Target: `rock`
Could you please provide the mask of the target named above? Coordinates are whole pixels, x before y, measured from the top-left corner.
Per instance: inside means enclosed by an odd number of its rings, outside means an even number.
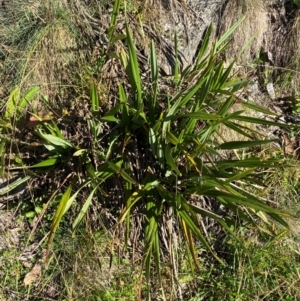
[[[174,33],[176,31],[179,42],[178,48],[179,52],[179,59],[182,70],[193,63],[195,59],[204,34],[206,30],[211,23],[217,24],[220,14],[218,13],[224,0],[209,1],[205,0],[177,1],[170,0],[164,5],[162,0],[160,10],[160,20],[158,21],[164,33],[160,36],[161,42],[164,46],[160,49],[169,49],[168,51],[161,51],[159,59],[160,61],[160,66],[166,75],[173,75],[174,60],[171,59],[174,54],[170,54],[170,50],[172,51],[174,46]],[[214,33],[216,33],[216,25],[214,28]]]
[[[234,24],[245,15],[246,19],[238,28],[232,36],[230,45],[226,54],[226,58],[230,60],[235,58],[240,62],[245,64],[252,61],[261,55],[264,64],[270,64],[275,67],[281,66],[290,60],[293,55],[293,51],[286,51],[289,47],[286,35],[293,27],[293,23],[292,14],[294,10],[281,0],[275,0],[241,3],[241,0],[232,0],[228,1],[220,0],[211,1],[203,0],[185,0],[179,1],[167,0],[163,0],[147,4],[150,13],[154,6],[158,13],[152,18],[158,21],[147,20],[152,28],[151,37],[156,36],[155,40],[159,50],[158,57],[161,68],[166,75],[172,75],[174,67],[174,32],[176,31],[178,39],[178,43],[179,61],[182,69],[194,63],[205,32],[209,25],[212,23],[214,28],[213,37],[222,35]],[[145,19],[147,19],[147,15],[145,12]]]

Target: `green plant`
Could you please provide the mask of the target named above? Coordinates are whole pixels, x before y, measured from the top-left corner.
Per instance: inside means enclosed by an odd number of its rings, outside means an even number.
[[[104,115],[105,118],[116,118],[118,132],[113,136],[120,140],[122,148],[114,151],[115,159],[108,161],[104,164],[124,181],[126,208],[120,218],[120,222],[125,221],[127,238],[130,232],[131,210],[141,202],[145,203],[145,238],[144,261],[147,281],[150,281],[151,261],[153,257],[160,278],[160,250],[159,227],[163,216],[168,210],[174,219],[178,221],[186,238],[189,254],[196,260],[193,235],[218,259],[198,225],[197,218],[198,214],[214,219],[231,234],[234,221],[228,216],[224,219],[212,212],[200,208],[204,196],[213,197],[244,219],[251,223],[256,223],[253,214],[265,220],[264,212],[286,226],[285,222],[280,217],[281,213],[242,188],[243,184],[251,185],[257,183],[257,175],[254,170],[259,167],[269,167],[281,162],[275,159],[263,161],[257,158],[228,161],[223,161],[217,149],[240,149],[273,142],[269,140],[235,141],[218,144],[213,138],[218,132],[218,127],[222,124],[244,136],[251,139],[251,129],[239,126],[236,121],[270,125],[275,123],[242,115],[243,111],[228,113],[236,101],[235,93],[248,83],[236,80],[228,80],[233,63],[226,69],[222,62],[218,62],[218,55],[226,46],[226,40],[241,21],[231,28],[212,48],[207,55],[207,50],[211,29],[209,29],[200,51],[195,66],[183,70],[181,76],[175,76],[175,96],[164,97],[159,90],[159,76],[154,45],[152,42],[150,61],[151,73],[149,88],[143,87],[135,48],[128,28],[127,27],[128,60],[123,57],[122,61],[127,73],[131,87],[127,95],[123,86],[119,86],[120,103]],[[242,103],[243,106],[259,111],[266,110],[250,103]],[[197,205],[192,204],[192,199],[198,197]],[[130,153],[134,150],[135,154],[134,161]]]
[[[99,13],[98,1],[90,1],[90,6],[79,0],[74,7],[66,2],[44,0],[17,14],[18,22],[6,26],[0,34],[3,43],[0,47],[5,59],[1,64],[3,86],[12,87],[17,83],[19,87],[12,91],[0,121],[1,176],[20,171],[27,174],[1,190],[0,196],[10,193],[19,185],[33,179],[38,188],[32,200],[19,205],[39,239],[51,230],[47,249],[52,248],[46,259],[49,267],[40,285],[26,289],[20,285],[26,270],[15,258],[7,260],[9,253],[1,254],[5,261],[2,288],[18,292],[18,299],[40,298],[41,289],[50,279],[62,299],[79,299],[88,295],[90,300],[128,300],[138,298],[137,286],[141,286],[139,299],[150,298],[151,293],[160,294],[167,300],[177,289],[176,284],[189,283],[192,296],[197,286],[202,288],[194,300],[298,300],[298,269],[296,252],[284,252],[291,246],[266,236],[257,244],[249,242],[248,235],[256,228],[274,236],[277,223],[287,226],[282,217],[289,216],[279,210],[298,212],[298,164],[270,147],[271,155],[264,151],[273,140],[267,140],[255,124],[287,126],[248,116],[249,111],[273,115],[269,111],[250,102],[243,102],[238,95],[248,83],[233,77],[234,62],[227,67],[220,59],[228,54],[229,38],[239,23],[233,26],[220,40],[210,44],[212,28],[210,27],[199,51],[195,64],[182,70],[179,64],[178,39],[174,36],[174,77],[165,77],[160,74],[153,41],[149,50],[148,73],[142,72],[137,35],[132,36],[129,28],[121,32],[119,13],[130,10],[130,25],[134,16],[144,22],[147,36],[148,26],[147,5],[137,8],[135,1],[115,1],[111,19],[106,29],[107,37],[98,39],[99,24],[107,24]],[[21,120],[29,103],[33,107],[39,88],[30,89],[22,98],[20,90],[40,83],[44,94],[50,95],[46,105],[73,108],[72,115],[46,120],[34,109],[30,113],[37,125],[25,131],[28,135],[22,136],[17,125]],[[94,225],[101,230],[112,223],[116,225],[109,231],[119,238],[93,243],[88,240]],[[246,46],[232,48],[245,50],[255,37],[251,25],[253,21],[250,17],[246,27],[240,28],[240,37],[250,36]],[[99,225],[99,208],[111,213],[109,222]],[[112,263],[114,278],[110,278],[111,267],[97,269],[99,259]],[[80,223],[85,219],[89,232],[77,238]],[[109,77],[107,69],[118,70],[118,87]],[[116,253],[121,257],[133,256],[131,264],[116,262]],[[215,245],[227,231],[224,252]],[[223,230],[219,234],[206,225],[207,220]],[[79,102],[86,106],[83,118],[76,110]],[[141,261],[135,259],[140,251],[143,255],[141,276],[137,270]],[[17,154],[25,148],[31,156],[25,160]],[[101,40],[97,55],[93,56],[95,39]],[[7,164],[7,152],[14,152],[13,164]],[[11,266],[21,270],[22,275],[11,275]],[[184,276],[177,259],[184,256]],[[107,248],[97,253],[94,248],[104,244]],[[293,102],[293,113],[298,113],[299,105]],[[110,280],[106,286],[93,280]],[[10,74],[15,75],[9,83],[4,81]],[[261,15],[261,5],[257,5],[258,13],[250,16]],[[111,5],[110,1],[101,1],[101,6]],[[252,6],[243,1],[243,10]],[[85,105],[90,87],[89,105]],[[70,223],[75,231],[71,239]],[[260,47],[250,47],[257,54]],[[123,285],[123,278],[130,278],[129,282]],[[35,232],[38,224],[43,230]],[[288,71],[291,82],[293,72]],[[119,217],[117,224],[112,216]]]
[[[299,289],[299,265],[296,254],[286,236],[278,236],[273,238],[262,236],[257,233],[248,233],[244,229],[240,229],[237,234],[241,241],[233,240],[229,237],[225,238],[219,252],[226,252],[226,265],[221,265],[217,263],[207,266],[202,266],[202,270],[196,273],[197,281],[195,286],[202,289],[197,289],[196,296],[188,300],[238,300],[245,301],[264,300],[268,301],[283,300],[298,300],[300,292]]]
[[[300,7],[300,1],[298,0],[292,0],[293,3],[298,7]]]
[[[7,287],[14,288],[16,300],[20,300],[18,295],[26,294],[26,289],[20,286],[20,281],[26,273],[26,269],[22,265],[20,261],[15,259],[21,254],[15,249],[11,249],[0,253],[1,257],[5,259],[1,265],[1,281],[0,285],[2,294],[8,295]]]
[[[145,228],[144,261],[147,283],[150,281],[152,258],[155,262],[160,282],[160,249],[159,228],[162,221],[162,216],[169,212],[170,218],[179,223],[186,239],[190,261],[194,260],[197,266],[194,237],[198,239],[211,253],[216,259],[221,260],[212,249],[203,232],[199,230],[197,215],[205,216],[214,220],[230,233],[234,235],[232,227],[235,223],[231,216],[224,218],[200,206],[206,197],[215,199],[250,224],[255,224],[257,217],[267,221],[265,213],[287,227],[281,216],[283,213],[266,205],[264,201],[249,193],[244,187],[254,185],[259,181],[255,169],[277,165],[282,161],[275,159],[262,160],[254,157],[240,160],[223,160],[218,150],[223,149],[240,149],[269,143],[274,140],[252,140],[252,128],[238,125],[238,121],[268,125],[281,125],[270,121],[242,115],[243,111],[229,112],[236,101],[235,93],[248,84],[244,81],[228,80],[234,62],[226,69],[217,57],[227,47],[227,39],[241,21],[231,28],[220,40],[213,44],[208,53],[208,47],[212,26],[208,31],[195,64],[182,71],[181,75],[176,73],[173,95],[165,95],[159,86],[160,81],[154,44],[152,42],[150,59],[151,73],[148,85],[144,85],[140,75],[136,51],[128,26],[126,30],[126,39],[128,47],[128,57],[124,54],[121,59],[127,74],[131,89],[127,91],[123,85],[119,85],[119,103],[101,117],[96,90],[92,84],[91,99],[93,118],[89,120],[89,128],[96,146],[100,124],[111,123],[110,144],[104,146],[102,152],[94,148],[100,164],[97,170],[88,156],[89,150],[77,148],[66,140],[54,122],[43,124],[36,129],[37,135],[42,139],[50,157],[28,168],[59,168],[59,164],[72,160],[78,156],[83,159],[87,172],[87,177],[82,181],[82,185],[72,194],[73,187],[79,173],[69,173],[70,184],[63,195],[53,220],[49,242],[50,244],[63,216],[68,210],[82,189],[91,184],[91,190],[72,227],[76,227],[88,209],[96,193],[106,196],[104,183],[118,181],[125,191],[119,191],[124,199],[125,208],[121,211],[119,222],[125,221],[126,228],[125,243],[129,239],[132,209],[145,207],[145,218],[143,222]],[[248,141],[233,141],[220,144],[214,138],[221,124],[251,140]],[[241,102],[242,106],[266,113],[265,109],[250,103]]]
[[[103,115],[100,110],[100,104],[95,84],[91,85],[91,115],[87,120],[87,129],[93,145],[89,147],[80,147],[67,139],[54,121],[43,123],[36,127],[35,132],[41,140],[46,152],[43,160],[33,165],[21,167],[37,171],[64,170],[64,178],[58,190],[53,191],[49,203],[58,192],[64,191],[52,222],[48,245],[48,250],[63,217],[78,198],[82,191],[86,191],[86,196],[78,214],[73,223],[73,229],[80,223],[93,201],[110,197],[106,190],[110,186],[121,187],[117,192],[121,199],[121,207],[114,210],[119,213],[119,224],[125,222],[125,249],[129,240],[134,220],[133,211],[139,212],[144,231],[144,252],[143,265],[149,290],[147,296],[149,300],[152,260],[156,266],[159,283],[161,283],[160,271],[162,250],[161,249],[160,228],[164,227],[170,239],[169,247],[171,257],[174,249],[172,238],[176,231],[172,225],[179,225],[186,242],[187,252],[192,269],[197,266],[196,245],[195,239],[202,243],[216,260],[222,261],[213,250],[205,231],[200,225],[199,217],[205,217],[213,220],[233,236],[236,223],[234,215],[249,225],[257,225],[257,218],[271,225],[268,216],[283,225],[288,226],[281,216],[288,216],[278,210],[267,205],[265,201],[250,193],[248,188],[261,184],[261,178],[257,171],[266,168],[276,168],[282,163],[281,159],[262,159],[254,156],[250,158],[229,160],[223,159],[220,151],[246,148],[259,146],[275,141],[254,138],[257,134],[252,124],[287,126],[277,123],[243,115],[244,110],[234,111],[234,107],[237,101],[245,109],[271,114],[268,110],[249,102],[243,102],[237,96],[238,91],[246,86],[248,82],[230,78],[234,62],[226,68],[219,58],[220,53],[226,49],[229,37],[242,21],[241,19],[216,42],[209,46],[212,29],[210,25],[195,63],[179,73],[177,54],[177,40],[175,36],[175,52],[176,60],[174,81],[169,82],[172,91],[166,92],[161,84],[163,79],[159,73],[154,42],[152,42],[150,52],[150,76],[145,80],[141,77],[137,53],[129,28],[126,26],[126,46],[121,50],[119,58],[127,74],[129,87],[120,83],[118,90],[118,102]],[[225,216],[218,215],[213,211],[205,208],[206,199],[215,200],[233,212]],[[221,125],[226,127],[244,137],[244,141],[225,141],[219,131]],[[104,125],[109,132],[108,139],[102,139]],[[115,18],[111,20],[110,34],[114,35]],[[114,12],[118,13],[119,1],[115,1]],[[164,220],[167,215],[170,221],[167,226]]]
[[[6,172],[7,162],[13,161],[17,164],[21,163],[22,159],[18,153],[11,158],[8,157],[14,150],[18,149],[17,145],[20,144],[18,138],[19,125],[22,117],[24,116],[24,112],[27,105],[31,101],[35,98],[39,91],[39,87],[34,87],[30,89],[22,96],[20,94],[20,87],[15,87],[11,92],[8,98],[6,105],[6,109],[0,121],[0,149],[1,153],[0,166],[0,177],[4,179]],[[23,183],[26,183],[30,178],[29,174],[22,179],[20,178],[13,180],[3,189],[1,189],[0,196],[5,196],[10,192]]]

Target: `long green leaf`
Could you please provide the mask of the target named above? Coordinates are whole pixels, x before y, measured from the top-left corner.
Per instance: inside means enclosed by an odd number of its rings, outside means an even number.
[[[108,146],[106,155],[105,156],[105,160],[107,161],[109,159],[116,142],[118,141],[119,135],[115,137],[111,140],[113,141],[110,141]]]
[[[168,116],[163,120],[166,121],[175,120],[181,118],[188,118],[200,120],[218,120],[222,118],[222,116],[208,113],[202,112],[196,112],[192,113],[188,113],[183,115],[174,115]]]
[[[128,100],[124,89],[122,84],[120,84],[119,87],[119,95],[120,101],[122,105],[122,126],[126,129],[130,127],[131,120],[130,119],[128,105]]]
[[[241,115],[242,116],[236,116],[235,118],[231,118],[233,119],[245,122],[253,123],[258,124],[268,125],[282,127],[288,127],[288,125],[284,123],[274,122],[259,118],[245,116]],[[300,127],[300,126],[296,125],[298,126],[292,126],[295,127]]]
[[[41,131],[42,130],[37,130],[37,134],[42,138],[52,144],[58,146],[65,148],[69,147],[70,148],[75,148],[75,146],[73,144],[66,140],[50,134],[46,134]]]
[[[120,167],[116,164],[110,161],[107,161],[107,162],[109,166],[116,174],[120,174],[125,180],[133,184],[136,184],[136,181],[129,176],[122,168],[123,167]]]
[[[182,204],[184,205],[182,206],[186,206],[186,210],[199,214],[204,217],[205,216],[209,217],[215,220],[216,221],[225,229],[237,240],[239,241],[239,239],[234,232],[221,217],[212,212],[196,206],[191,204],[188,204],[187,202]]]
[[[50,234],[48,239],[47,248],[47,253],[48,253],[54,237],[58,227],[60,223],[65,212],[65,208],[70,198],[71,193],[72,189],[72,186],[70,185],[65,192],[62,197],[59,204],[54,216],[50,230]]]
[[[151,71],[152,91],[152,93],[150,99],[149,114],[150,118],[151,126],[153,126],[155,121],[155,110],[157,101],[158,89],[158,69],[156,53],[154,42],[152,39],[151,44],[150,59]]]
[[[23,111],[23,110],[29,101],[31,101],[37,94],[40,90],[40,87],[33,87],[27,91],[24,95],[19,102],[18,107],[18,112],[19,116],[17,117],[20,117],[20,115]]]
[[[128,102],[128,101],[124,88],[122,84],[120,84],[119,87],[119,94],[120,102],[123,104],[127,104]]]
[[[92,107],[92,112],[94,113],[98,113],[99,111],[100,106],[99,103],[99,99],[96,85],[94,84],[96,83],[92,83],[90,90],[90,96]]]
[[[231,182],[239,180],[247,176],[248,175],[249,175],[253,174],[256,169],[254,168],[249,168],[251,169],[247,169],[240,173],[238,173],[231,177],[226,180],[227,183],[231,183]]]
[[[6,141],[4,140],[3,139],[0,143],[0,155],[1,153],[0,158],[0,177],[2,177],[3,178],[5,174],[5,159],[6,155],[5,153],[6,145]]]
[[[108,38],[111,42],[114,35],[115,29],[117,23],[117,19],[119,12],[120,8],[121,0],[115,0],[113,10],[110,21],[108,33]]]
[[[224,85],[228,79],[233,68],[234,67],[235,61],[233,61],[226,69],[224,73],[222,75],[219,80],[219,85],[218,89],[223,89],[225,88]]]
[[[135,47],[133,43],[132,37],[127,22],[126,24],[126,31],[127,39],[129,54],[129,63],[127,67],[129,72],[128,71],[129,79],[134,89],[136,89],[137,93],[137,97],[135,105],[136,109],[138,110],[142,109],[142,91],[140,74],[138,61]]]
[[[211,83],[212,77],[208,77],[206,81],[203,84],[198,93],[197,91],[195,103],[193,110],[193,112],[200,112],[200,111],[202,108],[202,106],[205,101],[209,91]],[[194,130],[198,120],[196,119],[198,118],[191,118],[188,123],[185,130],[186,134],[191,134]]]
[[[246,16],[243,16],[242,18],[226,31],[222,36],[217,42],[216,44],[216,48],[220,48],[225,41],[229,38],[241,23],[245,20]]]
[[[20,90],[19,87],[16,87],[16,88],[12,90],[9,96],[5,113],[5,118],[8,119],[13,117],[15,113],[16,108],[19,98],[20,94]]]
[[[175,30],[174,38],[174,42],[175,58],[174,75],[174,80],[175,86],[176,88],[179,82],[179,68],[178,51],[178,43],[177,34]]]
[[[261,106],[257,105],[256,104],[249,101],[245,102],[242,102],[242,104],[243,106],[251,109],[257,111],[255,112],[259,112],[269,115],[274,116],[278,116],[278,114],[267,109]]]
[[[38,168],[49,167],[54,166],[61,161],[61,158],[57,157],[53,157],[55,158],[50,158],[33,165],[26,168]]]
[[[215,68],[213,77],[211,77],[211,90],[218,90],[221,86],[221,84],[220,79],[223,73],[224,67],[224,65],[222,61],[216,65]]]
[[[255,167],[268,167],[272,166],[272,168],[280,167],[280,163],[282,163],[282,159],[273,159],[273,158],[265,160],[261,160],[263,159],[258,157],[252,157],[254,158],[250,158],[242,160],[223,160],[218,162],[217,165],[219,169],[223,169],[233,167],[231,166],[238,167],[252,168]]]
[[[219,146],[222,149],[237,149],[254,147],[259,146],[265,144],[269,144],[274,142],[278,142],[278,139],[273,139],[271,140],[264,140],[246,141],[233,141],[224,143]]]
[[[195,71],[198,67],[199,68],[200,61],[202,60],[205,53],[207,52],[210,39],[213,28],[211,23],[210,25],[207,29],[202,43],[197,58],[196,63],[194,69]]]
[[[172,143],[170,144],[176,145],[181,142],[180,141],[174,134],[173,134],[169,131],[167,131],[166,134],[166,138],[167,142]]]
[[[114,116],[116,114],[120,111],[123,105],[124,104],[119,104],[113,107],[107,112],[105,114],[103,117],[103,118],[106,117]]]
[[[186,225],[194,234],[202,243],[207,250],[212,254],[215,259],[222,263],[223,263],[221,259],[215,254],[211,248],[211,247],[207,241],[204,236],[199,229],[199,227],[195,224],[186,211],[180,210],[179,209],[178,214],[184,221]]]
[[[235,131],[245,137],[252,139],[253,137],[248,133],[243,130],[241,126],[230,121],[223,121],[225,122],[221,122],[229,128]]]
[[[69,210],[72,204],[73,204],[82,188],[90,184],[90,181],[87,181],[85,184],[72,195],[65,204],[63,212],[63,215]]]
[[[186,91],[187,93],[181,99],[181,93],[175,96],[172,101],[176,100],[173,106],[170,108],[166,117],[169,117],[174,115],[177,113],[178,109],[185,105],[187,102],[191,100],[196,93],[200,88],[205,80],[206,77],[203,75],[194,86]],[[170,121],[164,121],[163,126],[163,132],[165,138],[167,128],[169,127]]]
[[[79,213],[74,221],[72,226],[74,230],[79,223],[80,223],[82,219],[85,215],[88,209],[89,208],[92,201],[94,195],[97,190],[98,186],[98,184],[89,195],[81,209]]]
[[[215,190],[211,190],[206,192],[207,197],[208,196],[213,196],[217,198],[221,198],[225,200],[229,203],[231,204],[242,205],[246,207],[253,208],[253,209],[265,212],[272,214],[279,214],[277,215],[283,214],[281,211],[276,209],[272,208],[261,201],[255,198],[249,199],[249,197],[244,197],[235,195],[231,193],[224,192],[224,191]]]
[[[108,122],[114,122],[119,123],[120,121],[121,120],[113,116],[104,116],[99,119],[103,122],[107,121]]]
[[[2,196],[6,195],[11,191],[18,187],[19,186],[24,183],[27,183],[31,176],[27,175],[29,176],[21,177],[13,182],[8,184],[6,187],[0,189],[0,196]]]
[[[181,176],[181,174],[175,162],[175,161],[172,156],[172,150],[169,144],[167,146],[166,144],[165,151],[165,155],[167,163],[175,172],[178,176]]]
[[[152,128],[149,128],[149,141],[150,147],[155,158],[157,159],[158,157],[158,146],[157,139],[155,133]]]

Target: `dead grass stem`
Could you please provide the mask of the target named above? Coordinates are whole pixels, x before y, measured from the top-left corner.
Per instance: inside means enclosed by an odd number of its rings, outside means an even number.
[[[228,53],[230,57],[237,57],[238,60],[247,61],[252,61],[253,57],[257,55],[264,43],[264,36],[268,30],[268,16],[264,5],[264,1],[256,0],[257,1],[237,0],[227,1],[225,5],[219,29],[219,33],[220,35],[224,33],[245,14],[246,18],[233,35],[232,42],[229,48]]]

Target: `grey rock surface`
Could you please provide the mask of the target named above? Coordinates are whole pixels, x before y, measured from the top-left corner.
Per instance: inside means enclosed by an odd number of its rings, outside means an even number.
[[[162,1],[161,8],[160,21],[159,19],[160,24],[163,29],[163,33],[161,37],[169,47],[169,49],[173,49],[174,45],[174,32],[176,31],[179,42],[179,53],[180,57],[179,59],[182,69],[192,64],[197,53],[197,49],[201,44],[202,39],[206,30],[211,23],[215,24],[214,28],[216,32],[218,20],[220,16],[220,9],[225,0],[214,0],[216,1],[201,0],[179,1],[169,0],[167,1]],[[173,63],[169,53],[163,53],[167,58],[161,58],[161,67],[165,73],[169,75],[172,74],[172,65]]]
[[[233,57],[238,56],[238,61],[244,63],[248,62],[256,58],[262,53],[267,54],[265,62],[274,66],[285,66],[293,54],[293,49],[289,45],[293,35],[292,30],[294,22],[297,20],[297,10],[291,3],[291,1],[275,0],[253,2],[249,1],[233,0],[217,0],[213,1],[203,0],[183,0],[179,1],[169,0],[161,1],[160,25],[163,29],[162,38],[171,50],[174,45],[173,37],[175,29],[179,40],[179,52],[181,56],[180,61],[183,68],[193,63],[204,34],[209,25],[213,24],[214,32],[214,36],[220,36],[226,32],[232,25],[245,15],[246,19],[239,28],[235,32],[232,37],[232,44],[229,48],[228,55]],[[166,58],[160,57],[161,61],[161,66],[166,74],[172,75],[172,62],[169,51],[163,54]]]

